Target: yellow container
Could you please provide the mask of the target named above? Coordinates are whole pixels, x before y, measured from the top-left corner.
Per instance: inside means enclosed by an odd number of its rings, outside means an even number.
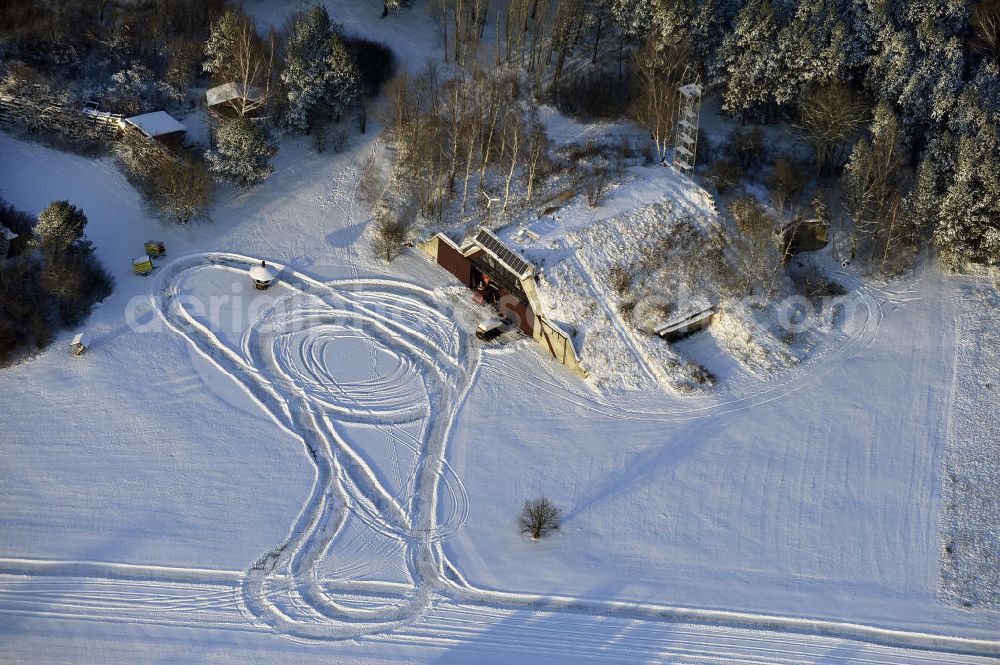
[[[132,262],[134,274],[143,276],[148,275],[153,269],[153,264],[150,256],[146,255],[146,256],[134,259]]]

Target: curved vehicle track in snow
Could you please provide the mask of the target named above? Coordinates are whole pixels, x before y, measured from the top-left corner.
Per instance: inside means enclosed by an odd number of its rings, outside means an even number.
[[[242,581],[242,602],[249,617],[282,633],[305,639],[340,639],[389,630],[420,615],[431,601],[431,590],[442,578],[443,563],[438,541],[460,526],[468,513],[466,492],[444,457],[453,419],[475,372],[476,354],[441,314],[426,289],[388,280],[351,279],[325,284],[292,270],[282,270],[281,284],[295,295],[279,299],[249,327],[238,349],[230,347],[178,297],[186,273],[207,268],[244,271],[255,261],[238,255],[215,253],[187,256],[172,262],[161,272],[153,294],[154,305],[171,328],[186,338],[197,351],[243,386],[280,426],[303,442],[317,473],[310,495],[286,540],[258,558]],[[373,605],[344,604],[320,585],[317,567],[327,555],[348,519],[357,519],[372,536],[381,539],[404,558],[413,591],[403,600]],[[417,455],[413,470],[400,491],[389,490],[342,430],[345,423],[358,423],[381,428],[422,421],[418,435],[397,435],[397,440]],[[375,364],[389,365],[385,373],[373,378],[335,376],[327,360],[328,346],[363,340]],[[369,299],[374,293],[403,305],[391,311]]]
[[[825,640],[847,639],[897,649],[919,649],[890,662],[942,662],[953,654],[1000,656],[1000,641],[955,637],[834,621],[512,592],[472,586],[442,552],[441,541],[463,525],[469,511],[465,488],[446,460],[451,431],[480,370],[503,362],[496,353],[481,354],[428,288],[393,280],[351,278],[324,283],[286,268],[280,274],[282,296],[260,313],[237,342],[223,340],[185,300],[184,280],[202,270],[245,271],[256,260],[234,254],[209,253],[180,257],[158,271],[150,293],[156,312],[199,353],[234,380],[285,430],[301,442],[315,469],[314,486],[285,539],[259,557],[245,572],[217,571],[77,562],[0,560],[0,575],[15,577],[5,588],[0,578],[0,613],[189,626],[236,630],[266,630],[303,641],[343,640],[365,636],[400,644],[451,645],[480,641],[478,626],[515,612],[557,613],[572,622],[598,616],[603,621],[670,623],[686,635],[678,639],[650,628],[646,640],[653,653],[699,654],[707,651],[741,662],[765,662],[788,641],[804,656]],[[883,303],[904,300],[899,294],[879,293],[855,284],[862,323],[836,347],[782,377],[730,395],[673,408],[619,409],[603,400],[574,395],[556,380],[524,376],[541,390],[573,401],[581,409],[629,419],[688,420],[745,408],[776,399],[808,384],[815,374],[872,344],[883,316]],[[377,430],[414,460],[408,473],[396,457],[390,484],[351,438],[352,425]],[[364,539],[368,557],[401,560],[406,582],[357,581],[360,561],[338,561],[339,545],[352,539]],[[563,640],[561,623],[550,629],[539,625],[546,648],[570,653],[588,631],[578,629]],[[371,374],[349,374],[332,359],[344,348],[369,357]],[[52,599],[47,607],[24,599],[40,590]],[[497,646],[517,650],[518,645],[500,635]],[[721,648],[729,639],[743,646]],[[74,580],[62,588],[58,579]]]
[[[778,631],[857,640],[890,646],[983,655],[1000,655],[1000,642],[902,631],[864,625],[737,612],[532,595],[479,588],[469,584],[441,551],[441,539],[461,526],[467,514],[467,498],[460,480],[447,464],[446,451],[452,427],[480,367],[479,354],[424,287],[391,280],[353,278],[323,283],[285,268],[280,282],[295,293],[262,313],[248,329],[238,349],[230,348],[176,298],[184,275],[195,269],[246,270],[255,260],[234,254],[212,253],[179,258],[162,271],[152,299],[167,323],[221,370],[237,380],[279,425],[302,441],[317,471],[312,491],[286,540],[258,558],[240,581],[240,603],[247,616],[260,625],[297,639],[332,640],[391,633],[419,621],[437,601],[497,609],[516,609]],[[883,316],[882,302],[890,299],[855,283],[857,307],[863,312],[861,324],[839,345],[782,378],[728,398],[677,409],[609,409],[598,400],[576,399],[578,407],[631,419],[684,420],[724,413],[777,399],[809,383],[819,369],[872,344]],[[371,596],[353,594],[351,583],[332,584],[317,572],[323,559],[335,556],[335,545],[348,519],[357,519],[372,536],[390,544],[388,554],[404,556],[410,582],[399,593]],[[348,422],[383,428],[424,420],[418,435],[396,436],[418,459],[403,491],[393,492],[364,460],[340,425]],[[348,379],[336,374],[328,361],[328,347],[344,340],[362,340],[386,369],[371,376]]]

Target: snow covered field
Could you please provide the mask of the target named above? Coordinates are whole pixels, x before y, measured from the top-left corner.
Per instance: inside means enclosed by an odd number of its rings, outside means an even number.
[[[702,333],[677,345],[681,356],[706,364],[725,384],[706,394],[679,396],[654,375],[615,377],[628,391],[601,391],[550,361],[531,340],[483,346],[470,334],[484,314],[446,273],[411,251],[388,267],[370,257],[366,232],[369,213],[354,201],[359,172],[378,141],[372,131],[337,154],[314,155],[305,139],[284,139],[271,177],[251,192],[223,191],[209,221],[182,227],[153,221],[113,162],[65,154],[0,134],[0,196],[32,214],[61,197],[85,210],[98,257],[117,279],[116,290],[86,322],[94,344],[83,358],[70,355],[66,330],[48,350],[0,372],[0,662],[441,663],[995,663],[1000,656],[996,514],[996,289],[990,282],[952,278],[926,266],[907,281],[880,286],[853,281],[851,320],[801,362],[779,373],[753,372],[722,350],[726,340]],[[559,238],[582,242],[595,219],[609,220],[667,197],[695,210],[709,204],[661,168],[638,170],[650,186],[615,189],[596,214],[582,208],[559,213],[579,229],[540,219],[518,236],[532,254],[545,255]],[[430,19],[418,11],[373,21],[375,3],[334,2],[330,13],[347,28],[388,42],[405,28],[422,37],[434,32]],[[523,499],[544,493],[566,512],[562,530],[550,539],[531,543],[516,533],[515,517]],[[612,311],[587,333],[612,354],[644,352]],[[132,276],[130,260],[150,237],[165,240],[169,252],[149,278]],[[250,289],[244,270],[261,258],[281,268],[279,283],[264,294]],[[553,113],[544,120],[557,141],[604,135],[606,126],[581,127]],[[263,26],[278,25],[303,4],[247,1]],[[421,68],[435,45],[415,37],[393,43],[405,66]],[[565,270],[567,280],[594,272]]]
[[[850,345],[736,397],[672,398],[663,394],[618,400],[597,395],[525,342],[482,351],[461,324],[473,320],[445,274],[416,255],[403,257],[394,276],[366,279],[362,212],[349,206],[351,153],[323,161],[292,144],[281,153],[275,177],[258,190],[220,205],[214,223],[182,229],[151,222],[114,167],[4,137],[0,188],[14,204],[34,212],[54,197],[68,197],[87,211],[98,253],[120,281],[116,292],[93,316],[94,349],[81,359],[68,356],[62,339],[37,357],[4,371],[3,498],[0,611],[11,617],[3,647],[14,661],[40,636],[53,645],[52,662],[87,644],[102,662],[125,652],[140,660],[200,647],[238,661],[329,658],[461,662],[491,651],[498,663],[533,653],[544,663],[572,657],[575,649],[603,661],[711,658],[736,662],[863,662],[877,654],[889,662],[978,662],[976,657],[904,651],[845,639],[845,623],[995,641],[997,615],[953,609],[937,602],[939,489],[948,400],[952,385],[961,301],[948,296],[956,286],[931,270],[909,287],[877,292],[869,323]],[[194,327],[156,325],[149,295],[241,295],[243,301],[220,303],[214,341]],[[563,532],[545,543],[527,543],[515,534],[512,518],[521,499],[544,491],[568,512]],[[239,285],[240,256],[188,254],[195,246],[237,250],[285,265],[284,285],[256,304]],[[147,280],[129,275],[129,237],[137,244],[149,235],[166,239],[171,259]],[[719,610],[832,621],[823,627],[787,625],[771,617],[762,625],[797,631],[792,636],[723,626],[754,626],[756,615],[713,615]],[[318,440],[337,482],[326,484],[302,441],[318,433],[329,439]],[[380,633],[361,642],[304,644],[279,638],[282,633],[315,639]],[[421,459],[444,452],[443,461],[424,482]],[[354,394],[349,407],[327,392],[332,384]],[[457,414],[451,433],[432,432],[448,412]],[[125,312],[154,331],[136,332],[124,324]],[[996,643],[960,643],[960,650],[996,649]],[[270,233],[275,224],[295,224],[296,233]],[[411,538],[421,520],[434,536]],[[295,315],[318,317],[305,326],[289,324]],[[330,309],[341,298],[361,299],[353,305]],[[875,642],[904,641],[877,633]]]
[[[959,293],[962,310],[958,325],[963,343],[958,345],[953,370],[953,392],[950,399],[949,433],[943,482],[942,545],[942,590],[950,602],[966,607],[1000,609],[1000,486],[1000,420],[997,407],[997,391],[1000,387],[1000,359],[995,340],[997,327],[995,313],[1000,304],[1000,294],[995,279],[970,278]]]

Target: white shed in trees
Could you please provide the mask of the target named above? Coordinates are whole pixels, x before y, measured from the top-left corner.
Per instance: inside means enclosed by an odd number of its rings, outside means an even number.
[[[10,243],[19,236],[7,227],[0,225],[0,260],[6,259],[9,253]]]

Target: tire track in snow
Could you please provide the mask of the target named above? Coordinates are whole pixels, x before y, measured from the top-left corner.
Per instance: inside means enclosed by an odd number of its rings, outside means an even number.
[[[243,270],[252,260],[237,255],[211,254],[178,259],[162,273],[164,299],[157,307],[169,324],[221,370],[231,374],[281,427],[303,441],[318,470],[313,492],[285,542],[270,551],[236,581],[229,572],[173,572],[154,568],[103,567],[85,562],[49,564],[48,575],[87,571],[110,580],[116,575],[193,576],[192,584],[203,584],[202,578],[220,575],[239,588],[239,608],[256,624],[299,639],[344,639],[378,633],[380,639],[414,639],[417,624],[425,641],[447,641],[455,626],[427,630],[419,624],[437,597],[476,616],[485,612],[526,611],[664,624],[691,623],[714,627],[776,631],[806,635],[947,652],[1000,654],[1000,643],[902,631],[845,623],[630,603],[509,593],[471,587],[441,553],[442,526],[436,519],[439,490],[446,467],[446,447],[458,408],[450,409],[450,418],[436,418],[420,461],[419,485],[414,497],[410,530],[382,534],[399,537],[407,552],[415,583],[375,599],[351,592],[364,586],[356,582],[324,582],[315,569],[339,532],[346,512],[369,500],[378,480],[348,479],[333,450],[336,445],[349,448],[349,443],[338,439],[330,420],[308,405],[308,393],[288,394],[296,384],[275,355],[269,368],[264,355],[269,340],[260,330],[246,337],[240,351],[229,348],[202,325],[176,306],[177,284],[186,269],[209,264]],[[439,379],[463,375],[465,382],[433,384],[427,389],[431,400],[443,405],[456,394],[448,389],[460,385],[459,407],[473,384],[479,363],[463,347],[453,354],[447,334],[438,347],[430,334],[397,329],[400,323],[377,307],[367,308],[362,298],[350,303],[350,293],[376,289],[406,300],[410,307],[436,312],[431,290],[390,280],[352,278],[324,284],[287,270],[285,276],[298,291],[319,295],[326,308],[345,308],[346,319],[370,328],[388,346],[402,346]],[[629,410],[623,418],[685,419],[703,417],[774,400],[808,383],[799,377],[754,394],[684,410]],[[862,297],[868,310],[865,325],[831,356],[844,358],[871,344],[883,315],[879,299]],[[595,400],[577,402],[579,406],[610,415],[620,413]],[[370,409],[347,407],[361,422],[374,415]],[[536,384],[557,392],[563,389],[538,377]],[[196,596],[198,602],[212,604],[214,596]]]
[[[351,448],[334,429],[328,430],[309,395],[288,375],[288,359],[272,341],[278,337],[268,326],[266,313],[242,340],[242,354],[226,347],[211,331],[196,321],[171,299],[185,270],[206,262],[244,270],[252,260],[232,255],[217,254],[191,258],[178,264],[163,278],[174,280],[162,290],[168,295],[166,304],[156,303],[169,324],[246,387],[284,427],[305,442],[317,472],[311,496],[287,540],[260,558],[248,572],[243,584],[244,604],[249,615],[280,632],[308,639],[338,639],[387,630],[418,616],[430,603],[431,593],[424,587],[437,581],[440,567],[433,542],[454,525],[441,525],[436,522],[437,493],[446,464],[443,438],[449,435],[452,421],[446,417],[456,389],[463,392],[463,358],[454,357],[442,362],[440,352],[424,337],[400,327],[398,323],[367,308],[361,300],[349,303],[346,294],[298,273],[284,270],[283,284],[304,294],[319,295],[331,312],[365,330],[366,337],[388,348],[402,347],[424,365],[424,382],[436,414],[427,434],[424,453],[418,458],[417,489],[413,494],[413,523],[397,503],[389,501],[389,516],[385,511],[386,504],[371,501],[373,495],[388,496],[361,457],[354,456],[352,468],[362,469],[362,474],[350,474],[337,457],[351,454]],[[394,535],[405,543],[409,567],[416,584],[413,596],[397,606],[374,608],[344,607],[323,591],[314,570],[340,530],[347,510],[370,519],[369,524],[383,535]],[[269,580],[284,570],[297,582],[291,604],[279,607],[270,596]],[[358,408],[359,419],[378,423],[379,413]],[[299,600],[309,607],[308,615],[297,618],[290,615]],[[405,285],[393,284],[397,297],[413,300]],[[313,611],[332,621],[316,623]]]
[[[895,665],[984,664],[991,661],[986,658],[845,642],[843,638],[687,623],[664,623],[579,614],[570,615],[460,603],[448,600],[436,604],[433,611],[397,631],[370,637],[375,643],[466,650],[470,663],[477,652],[518,654],[561,661],[633,662],[637,660],[683,662],[799,664],[825,662],[840,654],[834,662]],[[0,615],[130,624],[140,626],[171,626],[209,630],[256,632],[264,628],[246,623],[240,613],[235,584],[217,590],[207,583],[184,584],[55,577],[32,578],[0,576]],[[401,596],[408,591],[403,585],[324,582],[331,590],[351,594],[352,602],[365,603]],[[12,600],[19,587],[27,597]]]

